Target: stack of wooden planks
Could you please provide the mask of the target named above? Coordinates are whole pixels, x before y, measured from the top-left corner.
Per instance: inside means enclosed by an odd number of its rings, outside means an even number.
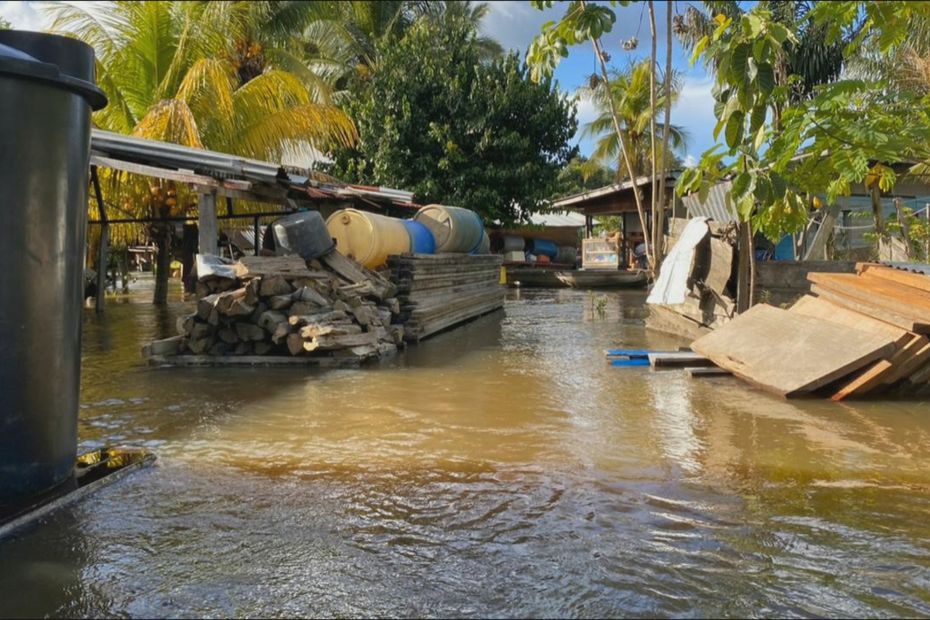
[[[813,294],[803,297],[787,310],[760,304],[715,331],[696,340],[691,348],[735,375],[763,388],[786,397],[817,393],[837,401],[852,397],[892,393],[908,395],[930,392],[930,277],[875,264],[857,264],[857,274],[809,273]]]
[[[396,286],[400,309],[399,319],[405,326],[405,340],[418,341],[445,329],[503,307],[505,288],[499,284],[502,259],[501,255],[472,255],[450,254],[425,255],[419,254],[405,254],[389,257],[388,261],[391,281]]]
[[[149,356],[187,355],[220,357],[239,356],[297,356],[313,358],[342,358],[359,362],[395,353],[403,340],[403,327],[395,322],[400,309],[392,284],[381,275],[367,270],[337,252],[332,252],[316,260],[306,261],[298,256],[266,257],[244,257],[228,269],[222,269],[202,275],[198,288],[204,295],[198,300],[196,312],[180,317],[177,322],[179,336],[151,343],[144,352]]]

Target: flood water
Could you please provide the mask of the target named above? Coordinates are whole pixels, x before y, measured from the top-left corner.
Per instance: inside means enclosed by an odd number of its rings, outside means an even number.
[[[912,402],[840,403],[778,400],[730,379],[689,379],[683,372],[609,367],[602,351],[611,346],[666,348],[683,344],[644,330],[641,292],[510,291],[505,310],[420,344],[392,362],[363,370],[229,369],[150,369],[142,364],[138,348],[150,338],[170,335],[182,303],[161,311],[145,303],[109,304],[104,318],[86,315],[80,441],[82,452],[108,444],[142,445],[158,453],[159,463],[51,516],[46,522],[0,544],[0,615],[239,616],[929,616],[930,604],[930,406]]]

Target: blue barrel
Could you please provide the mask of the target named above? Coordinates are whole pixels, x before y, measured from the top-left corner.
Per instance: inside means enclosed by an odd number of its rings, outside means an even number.
[[[403,223],[410,237],[410,242],[411,252],[419,254],[434,254],[436,250],[436,244],[435,239],[431,231],[423,224],[414,220],[404,220]]]
[[[558,253],[558,245],[552,241],[544,239],[533,239],[531,243],[531,250],[533,254],[540,255],[540,254],[548,256],[550,259],[554,259]]]

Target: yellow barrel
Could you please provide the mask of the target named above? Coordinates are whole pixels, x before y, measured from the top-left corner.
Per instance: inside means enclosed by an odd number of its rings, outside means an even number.
[[[337,250],[344,255],[357,261],[366,267],[373,269],[383,266],[386,262],[388,256],[410,252],[410,237],[402,220],[381,215],[352,209],[346,209],[334,212],[325,222],[330,235],[335,241]]]
[[[459,207],[447,206],[433,204],[425,206],[418,211],[414,219],[429,228],[436,240],[436,253],[469,253],[478,249],[482,240],[484,229],[480,217],[473,211]]]

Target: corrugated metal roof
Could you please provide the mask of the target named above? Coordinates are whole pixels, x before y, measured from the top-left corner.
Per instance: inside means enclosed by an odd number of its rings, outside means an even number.
[[[589,190],[559,199],[552,203],[552,207],[556,209],[562,209],[576,205],[590,200],[631,189],[634,184],[632,181],[628,180],[621,183],[613,184],[592,190]],[[636,185],[640,186],[649,185],[652,181],[651,176],[641,176],[637,178]],[[673,171],[668,174],[666,181],[673,181],[678,178],[678,173]]]
[[[91,150],[109,157],[142,164],[186,170],[220,179],[237,178],[249,181],[272,184],[290,180],[283,167],[279,165],[203,149],[199,149],[158,141],[123,135],[93,128],[91,139]]]
[[[882,261],[881,264],[898,269],[911,272],[919,273],[925,275],[930,276],[930,264],[922,263],[910,263],[898,262]]]
[[[702,204],[696,192],[682,197],[682,201],[688,211],[689,217],[706,217],[720,223],[731,223],[739,221],[737,215],[733,207],[729,205],[729,195],[732,190],[732,181],[723,181],[711,187],[706,200]]]
[[[585,217],[579,213],[568,211],[562,211],[560,212],[555,212],[537,213],[531,214],[529,218],[530,224],[546,227],[569,227],[580,228],[585,226]]]

